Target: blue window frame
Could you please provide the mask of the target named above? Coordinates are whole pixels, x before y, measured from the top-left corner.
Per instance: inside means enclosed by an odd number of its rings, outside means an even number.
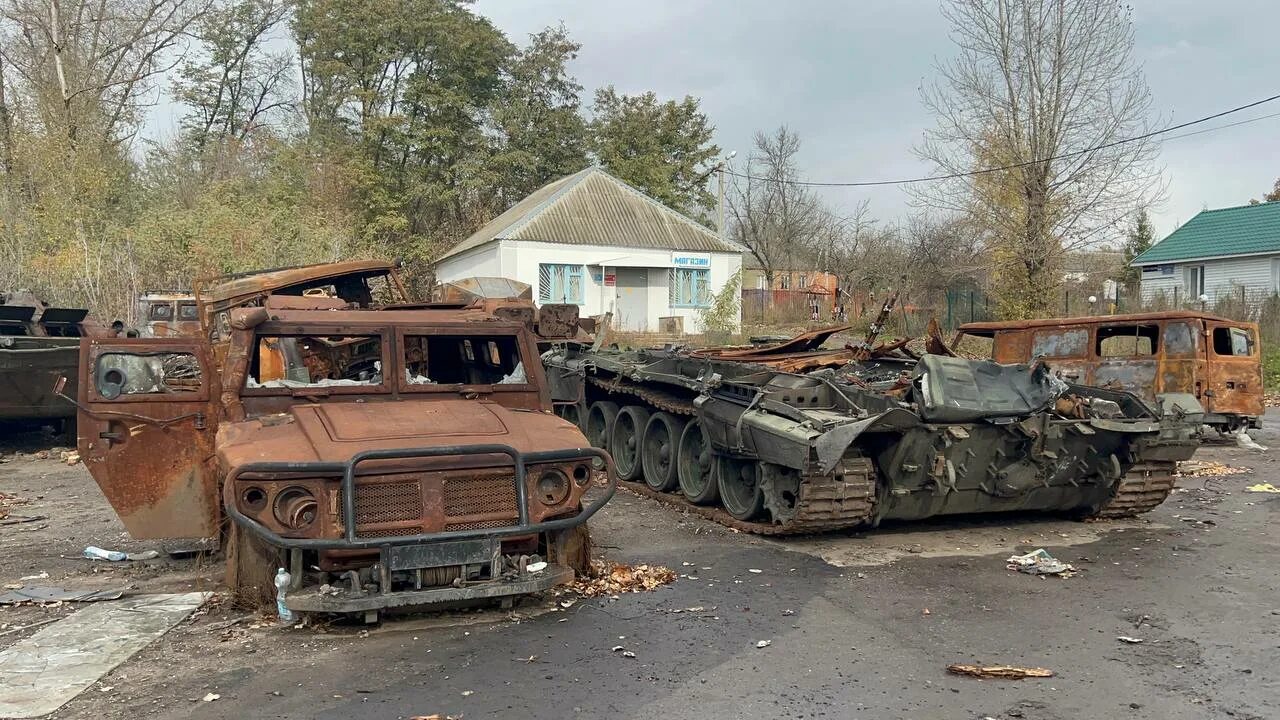
[[[545,303],[557,303],[582,305],[584,301],[584,290],[583,265],[543,263],[539,265],[539,301]]]
[[[677,268],[671,268],[669,276],[669,288],[670,306],[680,308],[707,307],[710,303],[710,292],[709,269]]]

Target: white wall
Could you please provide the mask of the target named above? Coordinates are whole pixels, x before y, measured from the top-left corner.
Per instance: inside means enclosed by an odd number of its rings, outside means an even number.
[[[685,332],[702,333],[697,308],[671,308],[669,302],[668,271],[672,266],[672,251],[663,249],[627,248],[614,246],[576,245],[504,240],[490,243],[457,256],[443,260],[436,267],[437,280],[444,282],[475,276],[501,276],[527,283],[534,288],[534,299],[538,298],[539,264],[546,263],[585,265],[583,301],[580,311],[582,316],[598,315],[615,310],[614,288],[602,284],[608,268],[625,267],[648,267],[648,312],[643,324],[626,330],[658,331],[658,317],[682,316]],[[741,269],[742,257],[737,253],[711,253],[710,272],[710,289],[713,296],[722,289],[726,281]],[[600,280],[596,279],[592,272],[599,272]]]
[[[1211,304],[1221,297],[1240,293],[1240,287],[1244,287],[1247,301],[1252,302],[1263,296],[1280,291],[1276,283],[1277,266],[1280,262],[1280,255],[1269,255],[1199,261],[1188,263],[1174,263],[1174,274],[1162,276],[1157,272],[1142,272],[1141,292],[1144,302],[1148,302],[1158,293],[1163,291],[1168,301],[1173,303],[1174,289],[1178,288],[1178,300],[1194,302],[1183,287],[1184,269],[1190,265],[1204,266],[1204,290]]]

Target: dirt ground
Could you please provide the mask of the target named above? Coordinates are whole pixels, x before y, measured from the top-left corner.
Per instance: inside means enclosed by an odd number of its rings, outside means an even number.
[[[1272,560],[1280,546],[1274,527],[1280,496],[1243,492],[1248,484],[1280,481],[1272,453],[1211,445],[1196,458],[1251,470],[1248,474],[1185,476],[1170,500],[1144,518],[1084,524],[1054,517],[1004,516],[897,525],[871,532],[783,541],[746,536],[622,492],[592,525],[598,548],[616,561],[664,563],[681,574],[674,584],[650,593],[587,600],[556,596],[526,599],[509,613],[494,609],[402,618],[381,624],[286,628],[232,607],[220,596],[58,711],[56,718],[401,718],[438,713],[460,717],[741,717],[990,718],[1280,718],[1280,683],[1271,669],[1280,646],[1280,571]],[[0,526],[0,581],[91,589],[127,588],[129,593],[219,590],[220,556],[170,557],[164,544],[130,540],[82,466],[64,464],[47,436],[9,434],[0,441],[0,492],[17,497],[6,520],[39,519]],[[952,661],[1048,666],[1058,674],[1053,679],[1001,682],[957,678],[943,670]],[[0,607],[0,647],[76,610],[74,605]],[[1070,579],[1042,579],[1005,570],[1004,557],[1043,546],[1081,571]],[[159,550],[158,559],[123,563],[94,562],[80,557],[85,545],[130,551]],[[1264,445],[1280,444],[1280,432],[1265,430],[1255,436]],[[1119,643],[1118,636],[1140,637],[1141,644]],[[637,655],[625,660],[617,645]]]

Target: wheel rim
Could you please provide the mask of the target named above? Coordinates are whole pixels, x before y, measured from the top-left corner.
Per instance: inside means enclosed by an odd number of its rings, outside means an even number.
[[[632,413],[623,412],[619,414],[615,421],[611,451],[618,471],[621,476],[629,478],[634,476],[638,466],[639,456],[637,449],[639,432]]]
[[[674,489],[677,484],[675,461],[677,437],[671,418],[660,413],[652,416],[645,428],[642,440],[642,447],[645,481],[652,489],[664,492]]]
[[[722,503],[727,511],[737,519],[748,520],[758,515],[761,510],[762,498],[755,463],[743,462],[727,458],[720,458],[719,485]]]
[[[697,421],[692,421],[681,436],[678,450],[677,471],[681,490],[688,499],[694,502],[711,502],[719,492],[712,474],[713,462],[709,444]]]

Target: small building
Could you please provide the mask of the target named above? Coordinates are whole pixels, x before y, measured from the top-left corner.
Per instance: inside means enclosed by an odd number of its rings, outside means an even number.
[[[599,168],[592,167],[544,186],[497,217],[436,260],[435,273],[439,283],[477,276],[507,277],[533,286],[535,301],[579,304],[582,317],[612,312],[615,329],[649,333],[676,327],[695,334],[702,331],[699,313],[742,267],[742,249],[686,216],[667,207]]]
[[[1134,259],[1131,264],[1141,269],[1141,298],[1147,305],[1160,299],[1174,306],[1198,302],[1203,298],[1211,306],[1222,298],[1243,298],[1251,304],[1280,290],[1280,202],[1265,203],[1203,211]]]

